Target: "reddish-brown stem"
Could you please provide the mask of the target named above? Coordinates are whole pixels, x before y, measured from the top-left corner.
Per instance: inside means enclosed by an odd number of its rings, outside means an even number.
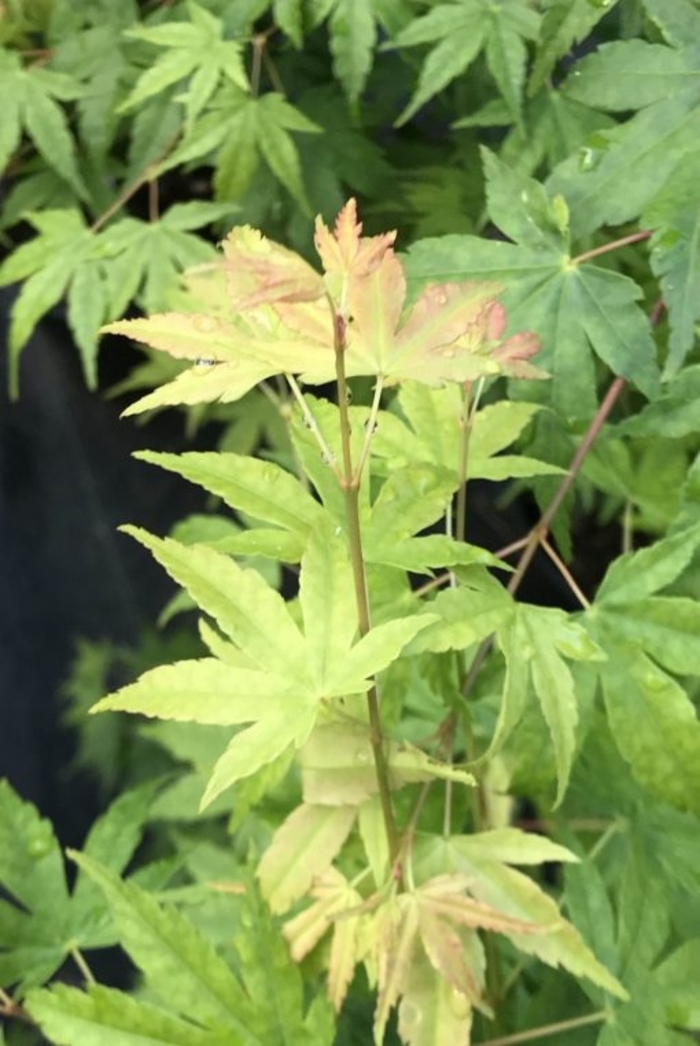
[[[590,607],[590,603],[580,588],[566,565],[546,538],[542,537],[540,542],[541,546],[553,563],[582,607],[586,608]]]
[[[150,164],[128,185],[122,191],[106,209],[93,223],[90,228],[90,232],[97,232],[148,182],[153,183],[153,173],[161,161],[165,158],[172,148],[180,133],[179,128],[161,153],[159,157]]]
[[[579,472],[584,460],[623,389],[625,385],[625,378],[616,377],[609,388],[574,455],[568,469],[552,499],[537,525],[531,530],[522,554],[508,585],[508,590],[512,595],[517,591],[542,539],[547,537],[553,519],[567,495]]]
[[[31,1022],[28,1014],[19,1003],[16,1002],[7,992],[0,988],[0,1017],[16,1018],[24,1021]]]
[[[582,253],[571,260],[570,264],[577,265],[596,257],[603,255],[621,247],[636,243],[647,239],[652,235],[651,230],[642,230],[637,232],[602,245],[598,247]]]
[[[148,183],[148,204],[149,220],[151,223],[159,221],[159,186],[157,178],[151,178]]]

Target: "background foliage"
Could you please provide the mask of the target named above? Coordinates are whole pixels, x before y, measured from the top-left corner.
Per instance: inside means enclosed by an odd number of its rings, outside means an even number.
[[[473,1020],[472,1042],[513,1042],[534,1027],[551,1043],[676,1046],[698,1035],[700,744],[697,710],[700,623],[697,321],[700,314],[698,91],[700,8],[696,0],[219,0],[173,4],[7,0],[0,21],[0,167],[4,167],[0,284],[18,284],[9,341],[12,393],[21,395],[21,354],[37,322],[62,301],[89,387],[97,387],[99,328],[136,315],[192,310],[193,285],[182,287],[181,272],[219,259],[216,243],[232,225],[250,224],[313,262],[311,218],[332,219],[350,194],[357,197],[367,233],[396,227],[412,302],[428,281],[491,280],[501,285],[509,332],[535,331],[548,382],[489,376],[470,401],[469,480],[514,481],[540,517],[519,542],[498,541],[500,510],[493,508],[491,551],[518,558],[506,592],[466,545],[457,561],[423,543],[463,478],[453,431],[455,385],[436,391],[405,384],[386,403],[372,441],[373,509],[364,521],[377,621],[416,625],[395,579],[447,566],[462,582],[428,600],[435,620],[384,660],[382,716],[394,743],[422,742],[442,728],[451,708],[469,725],[455,735],[455,754],[478,779],[476,807],[463,777],[450,786],[455,862],[475,896],[510,918],[548,922],[561,906],[574,934],[554,955],[516,931],[485,935],[486,974],[473,924],[440,938],[470,957],[475,999],[486,1001]],[[274,911],[284,912],[311,887],[313,904],[363,905],[367,894],[321,877],[350,830],[337,811],[316,822],[288,748],[227,791],[216,777],[202,816],[197,807],[232,729],[219,723],[131,722],[105,715],[82,726],[80,755],[111,793],[129,787],[96,824],[68,876],[52,828],[5,785],[0,792],[0,968],[7,1043],[31,1042],[36,1022],[54,1043],[84,1044],[367,1041],[373,1020],[372,971],[337,974],[343,927],[297,966],[251,874],[287,817],[302,817],[315,843],[300,881],[278,883],[263,861],[260,884]],[[221,479],[221,456],[143,456],[202,485],[219,500],[215,513],[182,521],[169,544],[141,535],[185,588],[163,612],[166,621],[200,607],[221,625],[226,611],[198,596],[184,570],[216,574],[214,553],[256,569],[253,598],[268,599],[267,638],[232,636],[247,657],[273,650],[271,621],[287,636],[300,636],[289,565],[333,571],[321,508],[341,520],[342,507],[310,431],[277,384],[234,397],[207,325],[197,346],[178,351],[172,328],[128,327],[151,345],[120,391],[147,393],[133,411],[181,404],[193,429],[207,419],[220,423],[220,451],[239,456]],[[234,657],[207,622],[181,645],[147,640],[139,653],[84,646],[69,688],[73,719],[109,689],[116,670],[125,683],[154,664],[192,655],[219,664]],[[432,1033],[411,1024],[408,1006],[385,1033],[418,1043],[467,1041],[465,1016],[434,975],[442,960],[427,948],[400,987],[434,1021]],[[511,599],[535,555],[552,558],[566,585],[566,612]],[[120,943],[141,974],[129,995],[95,984],[83,953]],[[368,810],[344,852],[344,875],[359,873],[364,850],[381,887],[377,821]],[[435,875],[446,792],[443,784],[428,797],[419,867]],[[371,407],[368,381],[354,383],[352,417],[359,433]],[[327,441],[338,412],[323,396],[309,402]],[[320,500],[287,486],[299,460]],[[380,1035],[398,991],[387,989],[375,1018]],[[324,739],[341,767],[347,733]],[[343,995],[343,975],[352,988],[338,1023],[331,1004]],[[611,536],[592,566],[595,530]],[[294,655],[300,673],[314,649],[300,646]],[[286,605],[269,594],[285,580]],[[336,970],[327,999],[321,973]],[[317,523],[324,540],[306,544]],[[282,661],[294,647],[278,639]],[[460,510],[473,517],[471,492]]]

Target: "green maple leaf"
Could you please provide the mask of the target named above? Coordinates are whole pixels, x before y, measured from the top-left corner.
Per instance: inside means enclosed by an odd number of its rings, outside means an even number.
[[[565,659],[582,660],[596,660],[601,658],[601,652],[581,626],[568,618],[562,611],[516,603],[512,617],[498,631],[499,642],[506,659],[506,675],[500,711],[489,753],[497,751],[522,718],[530,692],[534,693],[547,725],[553,746],[557,772],[557,792],[555,806],[561,802],[565,793],[574,756],[579,715],[574,679]]]
[[[324,800],[324,805],[305,802],[296,807],[277,830],[258,867],[258,876],[263,894],[272,911],[276,913],[284,913],[300,898],[306,894],[316,877],[327,871],[348,837],[356,817],[356,808],[351,805],[329,805]]]
[[[212,1033],[146,1002],[139,1001],[125,993],[99,985],[91,985],[85,992],[59,984],[48,991],[33,991],[28,1001],[33,1019],[58,1046],[89,1046],[99,1043],[103,1046],[137,1046],[145,1042],[157,1043],[161,1046],[212,1046]],[[246,1041],[236,1038],[235,1043]]]
[[[618,224],[638,217],[648,202],[663,186],[673,170],[694,147],[700,123],[699,50],[689,35],[683,45],[674,37],[675,46],[630,40],[606,44],[576,65],[563,88],[570,98],[606,111],[637,113],[616,128],[596,134],[581,153],[563,162],[550,176],[547,184],[553,193],[564,193],[571,207],[573,227],[577,234],[585,234],[605,224]],[[700,19],[695,11],[696,25]]]
[[[662,535],[675,520],[681,505],[681,495],[688,465],[688,455],[678,440],[658,438],[652,440],[606,439],[599,442],[582,469],[583,475],[599,489],[611,495],[621,511],[627,502],[633,510],[633,524],[636,529]],[[643,423],[653,428],[652,418],[659,415],[652,407],[669,408],[673,403],[673,398],[667,396],[649,405],[650,413]],[[668,429],[674,427],[673,418],[669,417]],[[628,431],[623,423],[622,431]]]
[[[500,279],[507,286],[502,298],[511,324],[536,330],[542,345],[538,360],[551,374],[552,400],[559,411],[572,418],[590,417],[596,407],[594,353],[615,373],[632,380],[647,397],[654,396],[659,381],[655,345],[647,319],[637,303],[642,292],[633,280],[589,262],[576,263],[570,254],[567,207],[561,198],[551,199],[540,183],[512,172],[492,154],[484,150],[489,210],[492,220],[514,243],[504,243],[471,237],[445,237],[416,244],[410,249],[406,264],[409,281],[461,278]]]
[[[503,915],[540,928],[540,932],[521,933],[506,926],[500,931],[508,935],[516,948],[556,968],[561,966],[577,977],[586,978],[618,998],[627,999],[627,993],[620,983],[593,955],[574,926],[563,918],[555,901],[531,878],[510,866],[521,864],[537,864],[546,859],[546,851],[531,850],[530,837],[523,833],[519,834],[521,850],[514,835],[507,843],[497,831],[469,836],[453,836],[448,839],[417,835],[414,845],[414,872],[419,881],[440,874],[446,866],[466,876],[470,897]],[[575,855],[557,846],[557,856],[552,852],[553,860],[576,861]]]
[[[509,115],[505,114],[504,124],[509,128],[499,154],[505,163],[521,173],[532,175],[542,168],[550,170],[573,154],[583,158],[587,156],[588,141],[598,132],[614,126],[614,120],[609,115],[573,99],[560,89],[548,86],[542,88],[535,96],[526,100],[521,121],[513,126]],[[468,125],[463,121],[458,121],[455,126]],[[583,0],[587,7],[592,8],[587,0]]]
[[[213,946],[187,918],[132,883],[123,882],[101,862],[79,854],[71,854],[84,875],[91,878],[107,900],[122,945],[142,973],[155,1004],[95,984],[84,992],[64,986],[30,992],[25,1004],[32,1016],[56,1044],[87,1046],[98,1042],[104,1046],[130,1046],[148,1042],[174,1046],[262,1046],[273,1041],[285,1046],[304,1041],[316,1046],[328,1046],[333,1037],[333,1024],[329,1006],[320,998],[305,1011],[300,973],[287,956],[284,944],[259,900],[252,882],[247,883],[246,896],[240,903],[240,917],[245,929],[236,935],[233,948],[242,966],[243,982]]]
[[[351,102],[357,104],[371,69],[377,34],[373,0],[336,0],[329,20],[330,38],[329,44],[333,60],[334,73],[343,86]]]
[[[251,541],[259,546],[262,534],[272,547],[280,540],[285,540],[286,561],[299,561],[312,530],[323,519],[323,509],[294,476],[274,463],[244,455],[222,452],[213,453],[163,454],[145,451],[135,455],[140,459],[174,472],[199,485],[222,500],[233,510],[270,527],[246,532],[237,539],[218,545],[222,550],[233,552],[250,545]],[[286,560],[291,552],[293,560]]]
[[[214,658],[181,662],[149,671],[135,683],[100,701],[94,710],[121,710],[176,720],[249,726],[237,733],[215,767],[203,800],[205,805],[233,783],[283,755],[291,746],[298,748],[307,740],[323,704],[348,694],[365,693],[373,676],[393,661],[405,645],[434,618],[427,614],[383,623],[353,645],[357,624],[353,579],[345,544],[326,526],[315,527],[301,564],[299,600],[306,632],[301,632],[280,596],[255,570],[243,569],[226,556],[202,545],[183,546],[169,539],[161,540],[135,528],[126,528],[147,548],[204,612],[211,616],[242,653],[234,664]]]
[[[188,127],[192,125],[214,93],[222,78],[246,92],[249,85],[243,65],[241,42],[223,38],[223,22],[193,0],[188,0],[186,7],[190,21],[170,22],[154,27],[140,26],[127,32],[127,36],[165,49],[164,53],[142,74],[130,94],[120,107],[121,112],[138,106],[167,88],[185,79],[189,79],[187,90],[180,100],[185,104]]]
[[[53,63],[57,70],[73,76],[83,84],[83,91],[77,102],[81,146],[104,172],[108,152],[113,143],[120,119],[115,111],[124,94],[124,82],[130,70],[124,50],[122,30],[139,16],[129,10],[129,5],[116,5],[112,9],[100,11],[100,24],[76,27],[61,39],[54,50]]]
[[[432,567],[485,565],[498,568],[504,565],[490,553],[476,546],[438,534],[414,536],[445,517],[457,484],[453,476],[444,471],[417,465],[392,469],[366,516],[366,523],[363,529],[364,554],[367,562],[388,565],[417,573],[431,573]]]
[[[700,732],[695,707],[673,675],[700,675],[700,608],[694,599],[656,594],[677,579],[690,562],[700,542],[700,528],[695,524],[667,537],[648,548],[621,557],[610,567],[586,618],[592,633],[609,658],[599,669],[609,723],[616,745],[637,779],[650,790],[681,810],[700,811]]]
[[[617,425],[614,431],[622,436],[643,437],[665,437],[675,440],[697,433],[700,429],[700,365],[685,366],[680,373],[665,385],[663,393],[636,414]],[[685,249],[679,244],[680,251]]]
[[[185,134],[180,144],[159,167],[160,172],[194,161],[210,163],[215,167],[214,180],[215,196],[221,200],[236,200],[245,192],[252,180],[262,158],[275,176],[308,213],[309,206],[302,180],[298,151],[292,133],[317,133],[322,129],[274,91],[255,98],[236,85],[230,84],[219,88],[207,104],[202,114]]]
[[[399,117],[397,124],[405,123],[423,105],[469,67],[481,51],[485,52],[487,65],[512,116],[519,119],[527,56],[525,41],[538,38],[539,17],[525,0],[509,0],[505,3],[492,4],[484,0],[455,0],[450,3],[439,4],[423,16],[413,21],[384,47],[411,47],[422,44],[431,44],[432,48],[422,68],[414,96]]]
[[[76,209],[29,212],[24,217],[37,231],[38,235],[15,250],[0,267],[0,285],[24,281],[11,310],[9,341],[10,374],[9,379],[11,396],[18,394],[18,360],[39,319],[67,294],[68,300],[68,320],[80,351],[88,387],[95,388],[96,382],[97,333],[107,314],[107,293],[100,263],[98,241]]]
[[[395,400],[395,411],[383,413],[372,443],[373,454],[385,460],[391,470],[425,462],[449,473],[456,490],[460,480],[460,449],[463,438],[464,396],[457,385],[448,385],[441,389],[435,389],[413,382],[404,382]],[[503,454],[503,450],[514,443],[541,407],[523,402],[503,401],[480,409],[474,416],[470,433],[467,463],[467,479],[488,479],[498,481],[509,478],[558,473],[559,468],[523,455]]]
[[[47,165],[59,174],[82,200],[87,199],[87,191],[79,171],[74,144],[64,112],[56,101],[71,101],[80,97],[84,90],[73,77],[37,65],[28,69],[23,69],[19,54],[3,49],[0,53],[0,92],[4,100],[3,117],[0,126],[0,170],[4,169],[20,142],[23,131],[28,135]]]
[[[566,868],[564,902],[571,917],[579,929],[618,974],[629,991],[630,997],[626,1003],[615,1005],[610,1021],[597,1040],[598,1046],[622,1046],[643,1037],[656,1042],[681,1042],[675,1029],[693,1028],[694,975],[691,964],[697,957],[697,941],[689,940],[669,956],[667,947],[670,928],[670,911],[668,881],[659,867],[656,851],[634,839],[622,868],[613,908],[608,890],[594,863],[588,860],[577,866],[571,865]]]
[[[216,258],[215,248],[190,231],[230,213],[230,206],[196,201],[172,206],[157,223],[143,222],[133,218],[126,218],[97,233],[87,225],[82,214],[74,209],[47,209],[22,215],[38,231],[36,236],[16,249],[0,267],[0,285],[24,281],[12,309],[9,338],[11,391],[16,395],[18,358],[39,319],[66,295],[68,322],[79,349],[88,386],[94,389],[97,379],[98,334],[106,319],[122,315],[131,300],[136,299],[148,309],[163,308],[183,269],[198,263],[210,262]]]
[[[99,236],[99,250],[104,260],[110,317],[119,318],[132,300],[136,301],[147,311],[156,311],[166,307],[183,271],[189,267],[214,261],[217,257],[215,249],[200,236],[194,235],[193,230],[214,222],[231,213],[231,205],[201,201],[172,205],[156,222],[149,222],[130,217],[124,218],[107,227]]]
[[[114,943],[114,930],[106,916],[104,904],[87,877],[79,875],[72,894],[68,891],[62,853],[49,822],[40,818],[34,806],[19,799],[7,782],[0,782],[0,882],[4,896],[0,904],[0,985],[7,987],[17,984],[22,995],[27,988],[47,981],[75,949],[101,948]],[[140,840],[144,822],[157,788],[151,783],[136,790],[123,794],[93,826],[84,844],[84,852],[106,862],[117,874],[127,865]]]
[[[303,42],[304,28],[304,0],[273,0],[272,9],[275,23],[280,30],[289,38],[296,48],[300,48]]]
[[[590,0],[546,0],[544,14],[542,19],[539,44],[527,87],[532,95],[544,85],[554,70],[557,60],[568,53],[574,44],[587,39],[595,26],[616,4],[618,0],[607,0],[603,3],[597,3]]]
[[[700,203],[697,192],[697,185],[700,178],[700,152],[695,151],[687,154],[666,180],[662,189],[648,204],[642,216],[642,225],[653,230],[651,260],[652,269],[659,279],[665,305],[668,311],[670,328],[669,349],[664,374],[667,379],[677,373],[696,340],[695,326],[700,314],[697,290],[700,279]]]

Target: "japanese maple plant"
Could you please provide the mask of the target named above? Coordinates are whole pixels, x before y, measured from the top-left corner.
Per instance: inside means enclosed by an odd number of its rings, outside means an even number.
[[[353,200],[342,209],[332,233],[319,218],[314,239],[323,272],[249,227],[236,227],[224,241],[222,259],[190,275],[189,309],[114,323],[108,329],[190,362],[177,378],[134,403],[128,414],[168,404],[232,401],[264,382],[289,421],[293,466],[229,453],[141,454],[142,458],[199,484],[255,523],[222,549],[216,542],[186,545],[130,527],[124,529],[145,546],[198,607],[209,656],[156,668],[100,702],[95,709],[233,728],[233,735],[213,768],[202,801],[204,807],[248,778],[301,780],[299,800],[276,828],[255,872],[266,902],[283,920],[283,933],[295,961],[320,953],[332,1007],[340,1011],[358,965],[376,992],[374,1040],[381,1044],[392,1009],[398,1008],[398,1033],[406,1043],[468,1042],[474,1011],[493,1017],[522,956],[563,967],[615,1000],[627,997],[623,987],[590,950],[542,885],[512,866],[577,861],[576,854],[549,839],[511,826],[507,763],[500,755],[531,701],[540,704],[556,769],[556,804],[564,797],[576,751],[578,665],[592,673],[606,661],[593,629],[574,615],[514,601],[519,575],[503,558],[465,541],[468,479],[488,473],[489,456],[513,440],[538,409],[538,404],[489,396],[488,389],[499,376],[536,382],[548,376],[531,362],[539,343],[532,333],[505,334],[506,319],[497,284],[486,282],[427,283],[408,305],[406,275],[393,247],[393,233],[364,238]],[[236,557],[253,554],[278,560],[298,581],[298,592],[286,600],[254,568],[241,566]],[[494,663],[491,695],[473,700],[480,668],[488,657]],[[352,406],[353,380],[371,378],[371,403]],[[519,458],[519,476],[561,471],[535,459]],[[417,711],[416,684],[430,680],[431,712]],[[493,934],[510,942],[504,958]]]

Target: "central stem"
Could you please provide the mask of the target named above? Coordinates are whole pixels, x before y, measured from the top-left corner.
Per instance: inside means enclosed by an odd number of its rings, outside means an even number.
[[[342,466],[341,487],[344,497],[350,554],[354,583],[360,636],[364,637],[370,631],[371,623],[363,553],[359,510],[360,470],[353,471],[347,380],[345,371],[346,319],[337,312],[331,301],[334,332],[334,343],[342,454]],[[393,812],[389,771],[384,745],[376,683],[372,683],[367,695],[370,737],[392,870],[399,856],[400,841]]]

